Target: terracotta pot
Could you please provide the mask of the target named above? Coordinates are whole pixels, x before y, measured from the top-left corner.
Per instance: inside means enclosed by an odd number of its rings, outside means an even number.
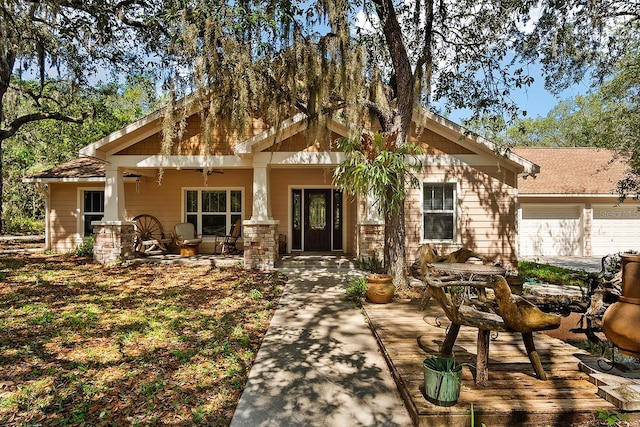
[[[608,307],[602,318],[602,329],[609,341],[619,348],[620,352],[628,354],[635,357],[640,357],[640,255],[626,254],[621,254],[622,282],[622,293],[617,302]]]
[[[366,292],[367,300],[373,303],[387,303],[391,301],[395,291],[395,287],[392,282],[392,276],[385,274],[372,274],[367,277],[367,288]]]

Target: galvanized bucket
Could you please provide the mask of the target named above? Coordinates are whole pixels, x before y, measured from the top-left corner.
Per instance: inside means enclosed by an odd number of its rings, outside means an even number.
[[[462,372],[462,365],[456,363],[453,359],[438,357],[430,357],[425,359],[423,363],[424,371],[424,380],[425,396],[430,402],[440,406],[451,406],[455,404],[459,398],[460,392]]]

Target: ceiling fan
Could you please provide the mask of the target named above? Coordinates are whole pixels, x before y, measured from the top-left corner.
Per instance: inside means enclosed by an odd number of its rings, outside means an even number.
[[[209,176],[213,174],[214,173],[218,174],[222,174],[225,172],[222,170],[211,169],[207,171],[207,175]],[[204,168],[200,168],[195,170],[198,172],[202,173],[204,172]]]

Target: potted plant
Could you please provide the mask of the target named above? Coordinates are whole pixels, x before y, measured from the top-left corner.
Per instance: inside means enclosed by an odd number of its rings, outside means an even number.
[[[451,406],[455,404],[459,398],[463,365],[456,362],[453,357],[448,358],[432,356],[425,359],[423,363],[424,371],[424,380],[425,396],[430,402],[440,406]]]
[[[385,274],[371,274],[367,276],[367,287],[366,292],[367,300],[374,303],[387,303],[391,301],[395,291],[395,287],[393,284],[393,279],[391,275]]]

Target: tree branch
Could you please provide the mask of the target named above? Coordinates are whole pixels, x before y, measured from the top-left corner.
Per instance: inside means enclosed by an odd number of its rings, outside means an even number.
[[[415,77],[413,73],[407,50],[402,37],[403,31],[397,16],[393,0],[373,0],[377,14],[380,20],[388,49],[392,62],[395,73],[397,85],[396,95],[398,114],[400,121],[398,143],[403,144],[411,129],[411,124],[414,101],[414,89]]]
[[[20,127],[29,123],[48,119],[80,124],[84,122],[85,117],[80,117],[80,118],[68,116],[58,112],[40,112],[29,114],[19,117],[14,120],[6,127],[0,130],[0,142],[11,137],[16,134]]]

